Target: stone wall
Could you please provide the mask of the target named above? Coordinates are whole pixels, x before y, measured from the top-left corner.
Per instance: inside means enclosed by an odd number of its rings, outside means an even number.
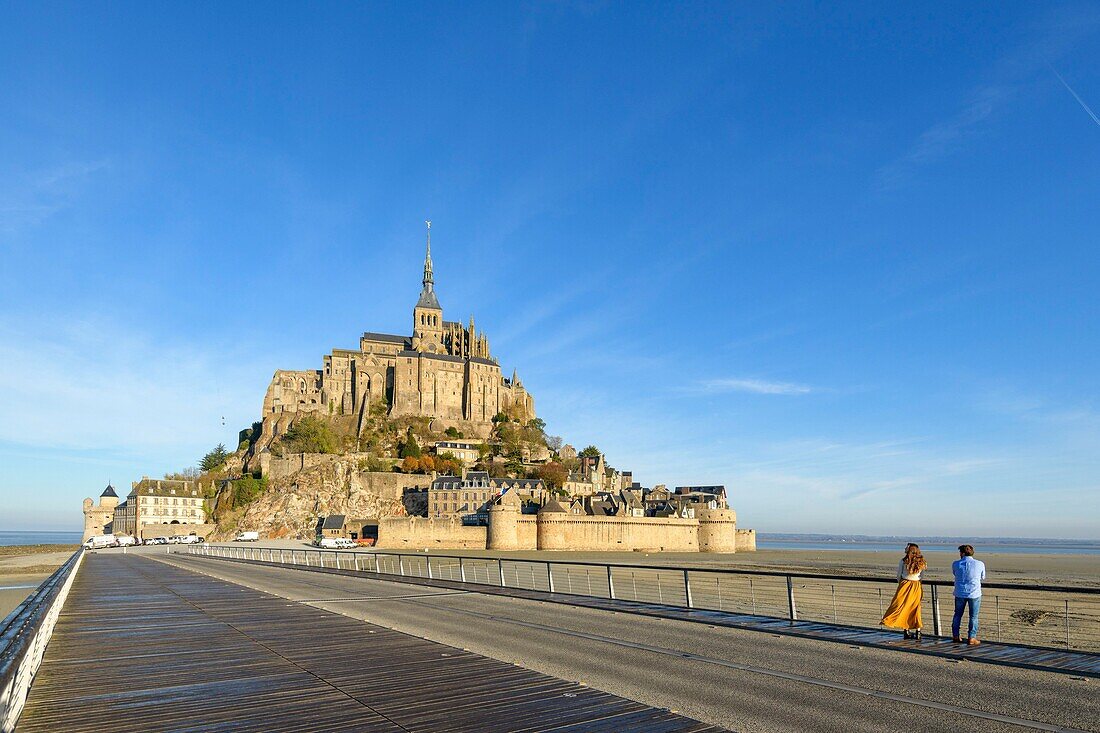
[[[699,551],[699,521],[692,519],[670,518],[608,517],[551,513],[543,513],[537,517],[537,546],[539,550],[604,551],[633,551],[637,550],[677,552]]]
[[[520,515],[516,521],[517,549],[528,550],[533,550],[538,549],[537,530],[537,517],[533,515]]]
[[[483,526],[464,526],[458,518],[392,517],[379,518],[377,547],[383,549],[485,549],[487,544],[487,528]]]
[[[751,552],[756,551],[756,530],[750,529],[736,529],[736,552]]]
[[[212,524],[149,524],[143,526],[141,532],[141,539],[146,540],[158,537],[186,536],[192,534],[205,538],[216,530],[216,525]]]

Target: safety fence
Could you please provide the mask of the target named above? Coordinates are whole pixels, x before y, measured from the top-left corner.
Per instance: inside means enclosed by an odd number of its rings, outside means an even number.
[[[41,664],[45,650],[83,556],[81,548],[21,603],[0,625],[0,731],[7,733],[13,731],[24,706],[32,682]]]
[[[462,583],[596,597],[670,606],[724,611],[732,613],[869,628],[877,628],[898,584],[893,578],[627,564],[353,551],[200,545],[178,550],[189,554],[286,565],[451,581]],[[1100,653],[1100,588],[994,583],[984,583],[979,635],[983,640]],[[955,606],[950,581],[924,581],[921,607],[925,635],[949,636]],[[964,617],[962,631],[965,637],[967,621]]]

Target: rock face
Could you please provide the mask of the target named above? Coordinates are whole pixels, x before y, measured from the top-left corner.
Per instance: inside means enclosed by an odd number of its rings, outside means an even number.
[[[317,517],[338,513],[351,517],[376,518],[407,515],[403,499],[406,489],[428,487],[430,476],[372,472],[360,469],[361,461],[355,457],[332,455],[327,461],[306,467],[299,471],[273,479],[265,492],[241,510],[228,512],[211,539],[220,540],[232,539],[239,531],[258,531],[263,537],[313,539]]]

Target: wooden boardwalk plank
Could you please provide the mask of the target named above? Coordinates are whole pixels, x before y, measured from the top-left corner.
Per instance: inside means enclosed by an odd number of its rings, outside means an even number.
[[[519,667],[359,621],[133,555],[90,554],[75,581],[18,726],[20,733],[47,731],[175,731],[379,731],[458,732],[635,731],[702,733],[721,729]]]

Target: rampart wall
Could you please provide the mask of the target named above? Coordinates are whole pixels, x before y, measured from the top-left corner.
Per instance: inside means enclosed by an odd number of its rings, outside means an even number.
[[[483,526],[464,526],[458,518],[385,517],[378,520],[379,524],[377,548],[386,549],[485,549],[487,545],[487,528]]]

